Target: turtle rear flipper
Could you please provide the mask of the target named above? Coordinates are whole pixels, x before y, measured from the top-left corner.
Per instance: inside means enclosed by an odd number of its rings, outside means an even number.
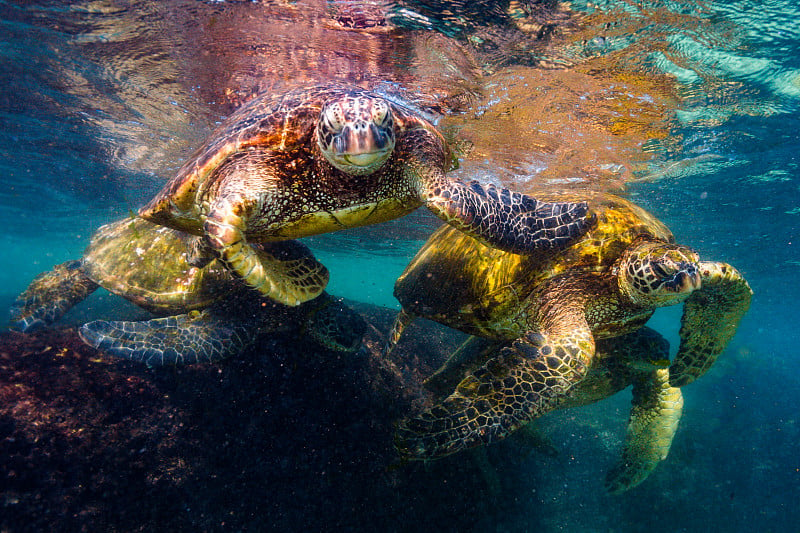
[[[662,368],[654,371],[651,375],[651,379],[638,382],[634,385],[632,407],[621,460],[608,472],[605,484],[610,493],[617,494],[631,489],[646,479],[659,462],[666,458],[682,414],[683,400],[680,389],[669,385],[669,369]]]
[[[702,283],[701,289],[694,292],[685,302],[680,331],[681,342],[676,356],[670,368],[670,383],[674,386],[685,386],[701,376],[711,367],[735,333],[739,323],[749,307],[752,295],[752,291],[743,276],[733,267],[725,263],[717,262],[700,262],[699,267]]]
[[[89,345],[118,357],[145,363],[149,366],[176,364],[186,364],[217,361],[240,352],[255,339],[258,329],[257,324],[234,322],[216,317],[207,311],[200,313],[196,312],[145,321],[93,321],[82,326],[79,330],[80,338]]]
[[[587,202],[543,202],[524,194],[474,181],[467,184],[454,180],[439,179],[425,185],[422,196],[426,206],[440,218],[489,246],[513,253],[526,254],[537,252],[555,252],[564,248],[586,232],[595,222],[595,215],[587,215],[589,210]]]
[[[72,260],[57,265],[50,271],[41,274],[34,279],[25,291],[18,296],[11,309],[11,327],[22,332],[32,332],[43,327],[52,325],[71,309],[75,305],[87,297],[98,288],[98,285],[86,276],[80,260]]]

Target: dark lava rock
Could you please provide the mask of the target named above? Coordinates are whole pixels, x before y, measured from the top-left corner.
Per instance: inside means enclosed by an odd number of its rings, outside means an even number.
[[[355,305],[370,323],[362,352],[350,356],[324,351],[296,337],[271,337],[254,350],[218,364],[149,369],[145,366],[113,359],[83,344],[72,328],[27,335],[13,332],[0,334],[0,531],[217,531],[234,530],[303,531],[377,530],[404,531],[468,529],[486,509],[480,504],[485,486],[475,466],[468,461],[446,460],[427,464],[399,465],[391,443],[395,420],[426,402],[417,385],[461,341],[460,335],[424,320],[412,325],[391,358],[382,358],[381,349],[395,313],[378,307]]]

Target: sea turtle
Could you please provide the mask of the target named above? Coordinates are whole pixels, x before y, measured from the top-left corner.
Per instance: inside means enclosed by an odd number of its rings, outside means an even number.
[[[403,308],[394,324],[389,350],[409,321],[419,315],[471,334],[509,342],[481,367],[467,374],[448,398],[434,407],[403,421],[397,429],[397,447],[401,456],[414,459],[435,458],[503,438],[523,424],[556,407],[585,376],[595,356],[595,339],[622,335],[640,328],[658,307],[685,302],[678,352],[669,369],[671,385],[683,386],[703,374],[723,350],[749,306],[752,291],[743,277],[728,263],[700,261],[696,252],[675,243],[667,227],[646,211],[624,199],[610,194],[573,191],[550,194],[549,199],[587,200],[599,223],[572,246],[553,256],[515,255],[485,246],[470,237],[445,227],[436,231],[418,253],[395,284],[395,294]]]
[[[449,154],[442,136],[420,111],[396,98],[345,85],[334,84],[308,87],[281,94],[256,97],[231,115],[149,203],[140,209],[139,216],[151,221],[204,238],[193,249],[192,263],[199,266],[214,256],[260,293],[291,306],[303,300],[274,284],[273,263],[250,244],[291,239],[386,221],[406,214],[423,204],[448,223],[492,246],[516,253],[561,249],[584,232],[592,221],[586,217],[587,207],[583,202],[545,203],[523,194],[474,181],[468,184],[444,177]]]
[[[596,343],[596,354],[584,379],[575,385],[556,407],[560,409],[587,405],[607,398],[632,385],[632,404],[621,458],[607,473],[605,486],[612,493],[622,493],[640,484],[668,454],[682,414],[683,398],[680,388],[669,385],[669,342],[660,334],[647,326],[622,336],[598,339]],[[425,381],[424,386],[440,399],[445,398],[458,384],[466,373],[482,365],[498,351],[500,342],[472,336],[450,356],[446,363]],[[553,453],[552,445],[534,422],[524,425],[515,435],[525,444],[549,454]],[[487,479],[494,486],[499,485],[499,481],[485,458],[477,457]],[[476,448],[477,453],[486,448]]]
[[[270,300],[249,289],[215,261],[199,269],[188,264],[186,246],[191,236],[138,218],[128,218],[102,226],[95,234],[80,260],[67,261],[38,276],[18,298],[12,310],[12,328],[27,332],[52,324],[100,286],[162,317],[139,322],[97,320],[82,326],[78,332],[85,342],[114,355],[155,365],[217,360],[238,353],[263,333],[294,328],[300,329],[328,348],[346,352],[357,349],[366,326],[362,318],[336,299],[321,291],[328,279],[328,272],[300,242],[291,240],[257,246],[256,253],[267,256],[278,271],[286,292],[319,295],[298,307],[290,307]]]

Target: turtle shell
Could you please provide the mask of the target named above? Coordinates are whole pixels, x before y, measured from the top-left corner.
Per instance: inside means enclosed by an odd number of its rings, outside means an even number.
[[[205,308],[233,290],[241,290],[241,284],[236,282],[228,270],[215,261],[202,269],[189,265],[187,252],[189,235],[136,218],[128,218],[105,225],[98,229],[84,253],[83,266],[86,275],[102,287],[115,294],[122,296],[147,310],[159,314],[175,314]]]
[[[673,236],[667,227],[645,210],[618,196],[599,192],[573,191],[560,192],[536,191],[536,198],[546,201],[588,201],[590,209],[597,217],[597,224],[575,243],[555,255],[521,255],[508,253],[482,244],[471,237],[449,226],[440,227],[419,251],[396,282],[394,294],[406,311],[428,318],[472,334],[497,338],[514,338],[524,331],[525,302],[536,286],[553,276],[567,272],[607,271],[621,254],[636,240],[644,238],[674,242]]]
[[[264,165],[278,171],[273,177],[288,190],[314,189],[318,184],[306,183],[314,177],[297,169],[311,168],[310,162],[315,156],[316,141],[314,134],[322,107],[327,101],[343,95],[381,97],[391,105],[396,134],[418,127],[423,127],[440,136],[418,111],[389,95],[378,94],[351,86],[334,84],[304,88],[277,95],[265,94],[256,97],[233,113],[187,161],[165,188],[140,210],[139,215],[148,220],[198,235],[202,233],[201,220],[202,200],[221,167],[242,153],[258,150],[264,153]],[[303,201],[302,195],[298,195],[297,201]]]

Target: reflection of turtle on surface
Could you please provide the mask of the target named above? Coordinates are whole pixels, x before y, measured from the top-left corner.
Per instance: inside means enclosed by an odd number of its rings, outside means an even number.
[[[150,365],[212,361],[238,353],[264,333],[282,330],[301,329],[328,349],[353,352],[359,345],[366,324],[359,315],[322,291],[328,279],[327,269],[317,261],[306,247],[297,241],[285,241],[256,247],[256,253],[266,256],[273,264],[283,291],[308,301],[308,294],[319,295],[298,307],[289,307],[264,298],[249,289],[215,261],[202,269],[187,264],[186,245],[192,236],[136,218],[122,220],[100,227],[81,259],[65,262],[38,276],[18,298],[11,313],[15,329],[30,331],[53,323],[100,286],[156,314],[169,316],[141,322],[93,321],[81,327],[79,333],[85,342],[117,356],[144,362]]]
[[[386,221],[406,214],[423,204],[448,223],[490,245],[518,253],[560,249],[582,234],[588,226],[585,202],[546,203],[516,192],[474,182],[467,184],[444,177],[448,151],[442,136],[420,114],[394,99],[346,85],[314,86],[282,95],[257,97],[234,113],[153,200],[139,211],[142,218],[202,237],[190,261],[198,266],[215,257],[260,293],[291,306],[304,301],[270,282],[273,262],[248,244],[291,239]]]
[[[560,409],[587,405],[609,397],[632,385],[633,389],[632,405],[621,458],[606,476],[606,486],[611,493],[624,492],[644,481],[657,465],[667,456],[682,413],[683,399],[680,389],[669,384],[669,343],[659,334],[647,326],[626,335],[597,340],[595,357],[584,379],[575,385],[556,407]],[[498,342],[471,336],[448,360],[442,367],[426,380],[425,386],[440,399],[445,398],[458,384],[466,373],[483,364],[498,351]],[[537,431],[535,422],[525,425],[517,434],[537,448],[547,447],[546,441]]]
[[[576,243],[553,257],[512,255],[483,245],[446,227],[437,229],[396,282],[395,293],[403,308],[395,324],[390,345],[397,341],[404,327],[415,315],[428,318],[470,334],[507,342],[491,359],[465,375],[450,396],[432,408],[402,421],[397,431],[397,448],[402,457],[413,459],[435,458],[501,439],[524,424],[557,407],[585,377],[595,358],[595,339],[619,336],[639,329],[658,307],[685,302],[677,356],[668,369],[671,386],[683,386],[705,373],[725,347],[750,303],[751,289],[736,269],[724,263],[701,261],[692,250],[673,243],[672,233],[649,213],[621,198],[599,193],[565,193],[552,198],[587,199],[599,223]]]

